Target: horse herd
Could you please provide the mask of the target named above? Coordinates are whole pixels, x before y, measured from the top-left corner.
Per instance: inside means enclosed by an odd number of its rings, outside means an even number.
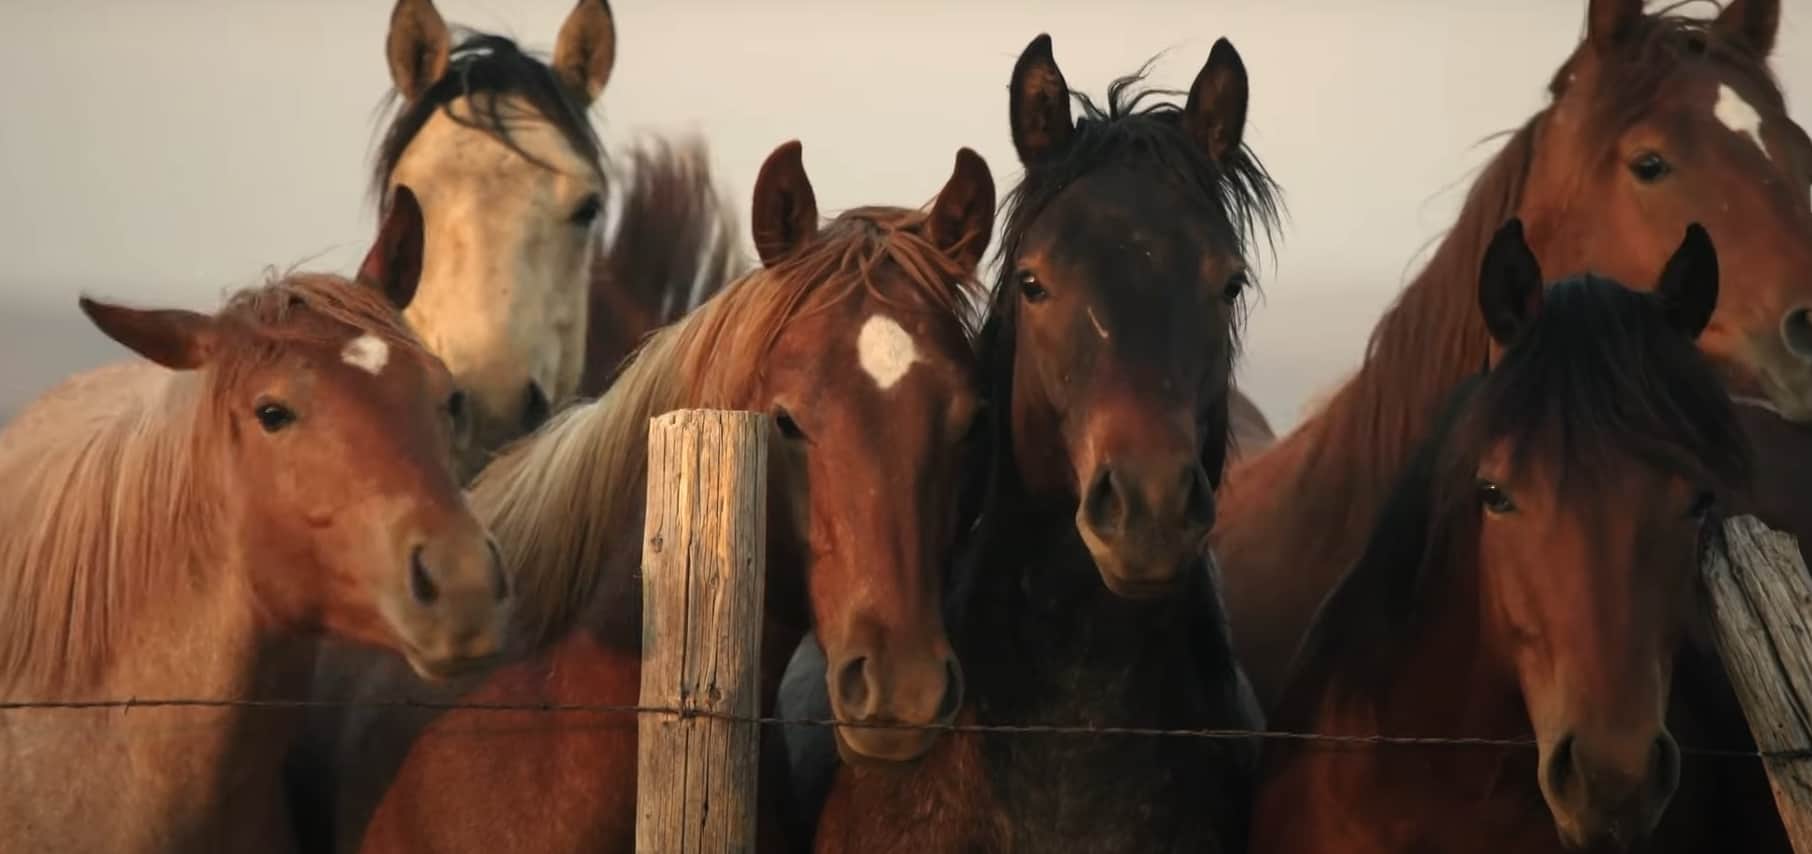
[[[1735,0],[1706,19],[1645,11],[1641,0],[1588,0],[1586,35],[1551,80],[1551,102],[1513,132],[1470,190],[1456,224],[1375,329],[1360,369],[1302,425],[1278,441],[1231,380],[1257,251],[1278,229],[1279,190],[1243,138],[1249,95],[1246,64],[1221,38],[1185,95],[1122,77],[1096,100],[1071,90],[1044,35],[1010,69],[1007,123],[1024,176],[998,206],[990,165],[966,148],[927,207],[865,206],[821,217],[799,142],[778,146],[762,166],[749,210],[759,264],[744,270],[700,149],[640,148],[615,196],[588,110],[611,77],[617,32],[605,0],[577,0],[546,63],[496,35],[453,36],[430,0],[396,0],[386,54],[401,103],[377,160],[383,221],[356,278],[300,272],[235,295],[215,315],[80,301],[95,327],[144,358],[70,378],[0,432],[0,848],[9,851],[627,851],[634,845],[637,720],[575,707],[635,705],[640,687],[640,558],[648,419],[681,407],[757,410],[773,416],[762,675],[764,713],[851,725],[764,731],[759,847],[774,851],[1789,851],[1759,761],[1712,754],[1754,748],[1704,631],[1696,564],[1708,519],[1748,512],[1807,541],[1812,376],[1812,141],[1790,118],[1768,64],[1781,19],[1779,0]],[[1127,728],[1494,740],[1443,746],[1131,734]],[[998,280],[980,281],[999,210]],[[1109,728],[1088,736],[1009,730],[1044,725]]]

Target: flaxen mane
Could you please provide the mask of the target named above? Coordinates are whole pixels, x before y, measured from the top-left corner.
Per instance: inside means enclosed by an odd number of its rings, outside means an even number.
[[[980,291],[971,275],[923,237],[924,213],[895,208],[869,207],[850,210],[826,225],[811,242],[776,264],[747,273],[677,324],[658,331],[628,362],[615,383],[599,400],[567,409],[534,434],[514,444],[479,475],[471,490],[476,512],[496,536],[519,589],[515,615],[519,642],[537,646],[559,638],[603,588],[632,567],[618,566],[613,549],[638,546],[645,493],[647,423],[651,417],[682,407],[734,407],[788,322],[864,294],[883,301],[898,299],[880,291],[880,272],[896,271],[918,298],[974,337],[969,305]]]
[[[419,352],[420,347],[376,289],[328,276],[298,275],[235,295],[218,314],[223,338],[215,359],[199,372],[173,372],[142,362],[115,365],[75,377],[28,408],[0,436],[0,564],[0,696],[20,697],[82,689],[125,645],[126,617],[137,604],[177,586],[218,583],[209,573],[228,561],[223,524],[231,512],[233,473],[220,464],[219,450],[227,445],[224,416],[238,380],[298,345],[321,343],[337,346],[363,330]]]
[[[510,128],[524,118],[511,109],[512,99],[520,99],[559,131],[574,151],[603,175],[604,152],[580,98],[568,89],[545,63],[521,50],[515,42],[505,37],[480,33],[467,35],[451,51],[446,72],[417,98],[404,104],[384,136],[375,165],[372,187],[377,198],[383,200],[397,166],[410,143],[437,111],[444,111],[447,117],[496,137],[525,159],[551,168],[514,143]],[[452,102],[465,98],[471,112],[464,113],[451,109]]]
[[[1559,489],[1576,512],[1613,512],[1626,501],[1606,472],[1608,463],[1631,455],[1700,483],[1740,489],[1750,468],[1746,441],[1717,375],[1691,342],[1669,325],[1656,297],[1586,275],[1549,287],[1538,319],[1489,373],[1463,381],[1447,398],[1432,437],[1417,448],[1380,513],[1362,557],[1331,594],[1306,638],[1291,682],[1313,687],[1333,678],[1337,697],[1380,687],[1379,676],[1401,660],[1423,607],[1431,571],[1475,565],[1478,509],[1475,480],[1479,458],[1490,444],[1507,440],[1517,465],[1538,461],[1561,475]]]

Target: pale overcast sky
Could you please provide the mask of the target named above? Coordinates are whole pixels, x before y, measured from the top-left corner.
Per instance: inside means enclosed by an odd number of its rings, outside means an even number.
[[[926,201],[947,176],[955,149],[966,144],[985,155],[1004,191],[1018,176],[1005,116],[1006,84],[1016,55],[1037,32],[1051,32],[1058,61],[1074,88],[1098,94],[1111,79],[1163,51],[1155,81],[1185,89],[1217,36],[1231,37],[1251,72],[1249,140],[1284,188],[1290,212],[1276,256],[1261,267],[1267,297],[1255,310],[1242,377],[1279,428],[1295,421],[1301,405],[1355,367],[1369,330],[1426,243],[1448,225],[1475,167],[1497,147],[1484,137],[1518,124],[1542,104],[1545,82],[1581,33],[1585,0],[1136,0],[862,0],[615,0],[619,38],[617,69],[595,113],[610,144],[644,133],[696,132],[709,141],[728,198],[745,208],[757,166],[776,143],[799,137],[823,208]],[[256,281],[267,264],[351,271],[373,229],[365,182],[388,77],[383,55],[389,0],[0,0],[0,80],[0,278],[0,311],[21,316],[32,303],[74,313],[75,294],[83,290],[132,301],[211,307],[224,290]],[[572,0],[442,0],[449,21],[513,35],[531,49],[548,50]],[[1797,117],[1811,116],[1812,37],[1807,9],[1788,3],[1775,63]],[[42,388],[60,376],[15,338],[0,341],[0,370],[14,387]]]

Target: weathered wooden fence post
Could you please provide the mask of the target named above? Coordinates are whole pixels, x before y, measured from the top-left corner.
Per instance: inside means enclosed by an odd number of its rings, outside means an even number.
[[[754,850],[759,727],[748,720],[759,714],[759,663],[765,565],[767,416],[748,412],[684,410],[653,418],[649,433],[647,517],[643,559],[643,659],[640,697],[642,706],[682,709],[697,715],[643,714],[638,729],[637,851],[646,854],[714,854]]]
[[[1710,548],[1703,571],[1711,599],[1718,650],[1746,715],[1759,750],[1766,752],[1807,751],[1812,745],[1812,639],[1807,627],[1812,611],[1812,583],[1793,537],[1770,529],[1754,517],[1742,516],[1725,521],[1723,543]],[[1771,758],[1764,761],[1783,823],[1796,853],[1812,854],[1812,755],[1795,758]]]

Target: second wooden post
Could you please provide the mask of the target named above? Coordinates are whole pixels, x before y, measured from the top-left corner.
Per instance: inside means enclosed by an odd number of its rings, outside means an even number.
[[[641,705],[683,713],[643,712],[638,727],[637,851],[658,854],[754,851],[757,786],[760,640],[765,572],[767,419],[759,413],[688,409],[656,417],[649,426],[647,511],[642,569],[643,579]]]

